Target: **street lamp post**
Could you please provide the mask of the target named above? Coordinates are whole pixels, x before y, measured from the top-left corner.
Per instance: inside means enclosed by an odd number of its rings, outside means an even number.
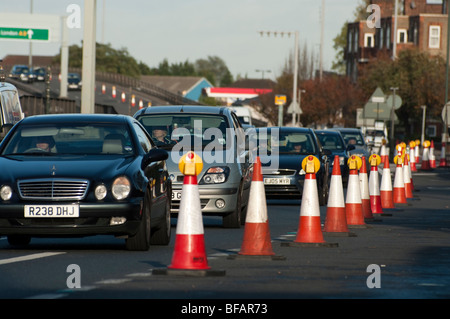
[[[273,33],[275,37],[279,34],[283,37],[285,33],[289,38],[291,34],[294,34],[295,36],[294,58],[294,64],[293,85],[293,96],[292,103],[294,106],[298,105],[297,102],[297,89],[298,67],[298,54],[299,56],[298,43],[299,33],[298,31],[288,32],[284,32],[264,31],[259,31],[260,35],[263,37],[264,33],[268,36],[269,36]]]
[[[270,70],[264,70],[256,69],[255,72],[262,72],[262,79],[264,79],[264,76],[265,72],[271,73],[270,72],[272,71]]]

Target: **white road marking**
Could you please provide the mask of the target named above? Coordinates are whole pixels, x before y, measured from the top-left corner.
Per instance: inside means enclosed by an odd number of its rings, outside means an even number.
[[[49,257],[61,254],[65,254],[65,252],[47,252],[43,253],[40,253],[11,258],[5,259],[1,259],[0,261],[0,265],[8,264],[12,263],[25,261],[37,259],[42,258]]]

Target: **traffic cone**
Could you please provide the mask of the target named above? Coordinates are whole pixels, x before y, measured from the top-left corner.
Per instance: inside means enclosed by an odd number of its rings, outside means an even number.
[[[105,84],[102,84],[102,94],[105,94],[106,90]]]
[[[343,186],[339,160],[339,156],[336,155],[334,158],[332,174],[330,182],[330,187],[325,221],[324,225],[323,232],[331,235],[335,235],[352,236],[348,229],[345,210],[345,206]]]
[[[385,158],[383,168],[380,189],[381,204],[382,208],[395,208],[393,200],[392,184],[391,173],[389,163],[389,159]]]
[[[415,142],[413,141],[411,141],[410,144],[409,156],[410,160],[410,168],[412,172],[417,172],[416,159],[415,152],[414,147],[415,149]]]
[[[126,101],[126,97],[125,92],[122,92],[121,97],[121,101],[124,103]]]
[[[404,158],[403,173],[403,178],[404,182],[405,194],[406,198],[409,199],[413,198],[412,189],[411,178],[408,161],[408,157],[406,153]]]
[[[246,221],[244,232],[244,237],[240,252],[236,255],[230,255],[229,258],[233,259],[241,257],[260,258],[269,258],[275,260],[286,259],[282,256],[276,256],[272,249],[267,211],[266,199],[260,157],[258,156],[255,160],[247,210]]]
[[[440,162],[439,167],[445,167],[447,166],[446,157],[446,143],[444,142],[442,142],[440,158]]]
[[[405,190],[404,185],[403,171],[402,162],[402,156],[397,155],[394,161],[396,163],[396,167],[394,180],[393,193],[394,203],[397,204],[405,204],[407,203]]]
[[[359,176],[361,195],[361,199],[363,215],[366,220],[373,220],[374,216],[373,216],[370,202],[369,185],[369,181],[368,177],[367,170],[366,160],[364,156],[361,158],[362,162],[361,168],[359,172]]]
[[[423,153],[421,167],[420,169],[423,170],[431,170],[429,158],[429,141],[424,141],[423,146]]]
[[[116,88],[114,85],[112,88],[112,97],[115,98],[116,98]]]
[[[360,187],[360,183],[358,173],[358,166],[361,167],[362,163],[360,158],[354,155],[349,158],[349,169],[350,169],[347,189],[346,200],[346,213],[347,223],[349,228],[362,228],[367,227],[365,223],[362,208],[361,192]]]
[[[429,154],[429,159],[430,167],[432,168],[436,168],[436,161],[434,151],[434,142],[432,139],[431,142]]]
[[[371,169],[369,179],[369,189],[370,199],[372,214],[381,214],[383,213],[382,209],[379,185],[378,166],[381,161],[381,159],[378,155],[374,154],[370,156],[370,161]]]
[[[420,163],[420,147],[419,149],[420,142],[419,140],[415,140],[415,159],[416,165]]]
[[[383,164],[385,159],[387,157],[389,157],[386,147],[386,142],[387,141],[383,140],[383,143],[381,147],[380,154],[381,160]]]
[[[182,157],[179,164],[180,169],[184,176],[180,205],[177,224],[174,251],[171,263],[167,270],[153,270],[151,274],[164,274],[187,275],[223,275],[224,271],[211,271],[208,265],[205,248],[203,224],[199,192],[197,182],[197,176],[200,172],[202,168],[202,162],[199,156],[191,151]]]
[[[289,246],[299,247],[310,246],[319,246],[334,247],[338,244],[327,243],[324,239],[321,227],[320,214],[320,210],[316,177],[316,173],[320,166],[320,161],[315,157],[309,154],[302,163],[302,167],[306,173],[304,182],[301,205],[299,224],[296,238],[293,242],[286,244]]]

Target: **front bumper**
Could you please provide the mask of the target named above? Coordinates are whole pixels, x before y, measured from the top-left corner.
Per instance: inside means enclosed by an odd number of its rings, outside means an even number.
[[[199,186],[199,195],[202,213],[202,214],[213,215],[227,215],[235,210],[238,197],[238,187],[216,188],[209,186],[204,186],[206,187]],[[172,200],[171,213],[176,215],[179,211],[180,203],[180,196],[182,188],[182,185],[172,184]],[[220,200],[224,201],[224,206],[220,208],[215,205]]]
[[[141,199],[135,199],[122,203],[79,203],[79,217],[73,218],[64,217],[24,218],[24,203],[18,204],[0,205],[0,235],[19,235],[40,236],[44,237],[49,236],[79,236],[102,235],[113,235],[117,236],[132,235],[136,233],[141,220]],[[118,225],[110,225],[111,217],[125,217],[127,221]],[[46,204],[53,205],[56,203],[52,202]],[[46,203],[38,203],[41,205]]]

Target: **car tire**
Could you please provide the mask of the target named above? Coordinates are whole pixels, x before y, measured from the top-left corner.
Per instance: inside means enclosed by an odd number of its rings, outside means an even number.
[[[30,236],[22,235],[11,235],[7,237],[8,241],[8,243],[12,246],[25,246],[29,244],[31,240],[31,238]]]
[[[147,194],[144,198],[144,203],[142,209],[143,214],[138,230],[136,234],[126,239],[126,249],[132,251],[147,251],[150,247],[150,240],[151,226],[150,215],[151,217],[150,210],[150,205],[151,201],[149,200]]]
[[[223,227],[226,228],[240,228],[241,224],[242,216],[241,217],[242,207],[242,184],[239,189],[237,201],[235,209],[232,213],[228,214],[223,217]]]
[[[160,226],[152,232],[150,242],[151,245],[167,245],[170,243],[171,235],[171,213],[170,206],[171,208],[171,203],[170,199],[168,199],[165,206],[165,217]]]

